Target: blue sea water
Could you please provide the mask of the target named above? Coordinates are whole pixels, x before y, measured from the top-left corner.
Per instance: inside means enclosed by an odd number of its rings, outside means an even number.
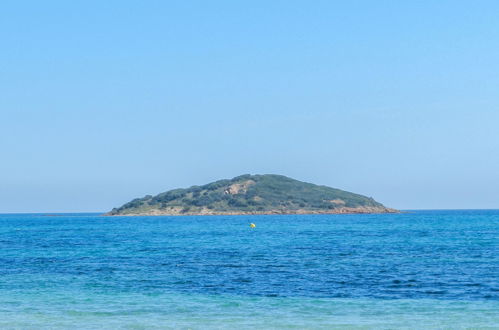
[[[175,329],[291,328],[298,329],[431,329],[499,329],[499,211],[489,210],[451,211],[410,211],[400,214],[354,215],[191,216],[171,217],[106,217],[95,214],[16,214],[0,215],[0,329],[64,329],[68,328]],[[254,230],[248,226],[252,222],[256,224]]]

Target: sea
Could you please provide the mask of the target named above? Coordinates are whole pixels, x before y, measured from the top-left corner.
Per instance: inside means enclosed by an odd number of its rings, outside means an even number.
[[[95,214],[0,214],[0,329],[499,329],[499,210],[433,210],[428,211],[405,211],[399,214],[216,216],[169,216],[109,217]]]

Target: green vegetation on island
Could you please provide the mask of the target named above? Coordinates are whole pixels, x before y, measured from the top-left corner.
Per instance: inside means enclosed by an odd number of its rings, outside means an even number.
[[[221,180],[201,186],[194,186],[184,189],[175,189],[153,196],[149,195],[142,198],[135,199],[118,208],[114,209],[106,215],[193,215],[238,214],[292,214],[325,213],[382,213],[397,212],[396,210],[390,209],[377,202],[372,198],[333,188],[299,181],[280,175],[251,175],[247,174],[230,179]]]

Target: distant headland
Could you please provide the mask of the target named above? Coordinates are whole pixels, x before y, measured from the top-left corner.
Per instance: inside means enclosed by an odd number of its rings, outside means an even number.
[[[369,197],[325,186],[302,182],[285,176],[269,174],[265,175],[251,175],[247,174],[230,179],[221,180],[200,186],[194,186],[184,189],[175,189],[153,196],[149,195],[142,198],[138,198],[110,211],[105,215],[138,215],[246,215],[269,214],[332,214],[355,213],[395,213],[399,211],[387,207]]]

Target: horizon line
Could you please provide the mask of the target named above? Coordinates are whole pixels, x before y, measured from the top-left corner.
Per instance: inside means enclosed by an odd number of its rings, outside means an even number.
[[[31,212],[0,212],[0,215],[13,215],[20,214],[20,215],[24,214],[28,215],[33,214],[45,214],[43,215],[50,214],[104,214],[110,211],[66,211],[62,212],[58,211],[52,212],[43,212],[33,211]],[[499,210],[499,208],[418,208],[414,209],[397,209],[400,211],[465,211],[469,210],[470,211],[477,211],[481,210],[485,211],[489,210]],[[368,214],[370,213],[365,213]]]

